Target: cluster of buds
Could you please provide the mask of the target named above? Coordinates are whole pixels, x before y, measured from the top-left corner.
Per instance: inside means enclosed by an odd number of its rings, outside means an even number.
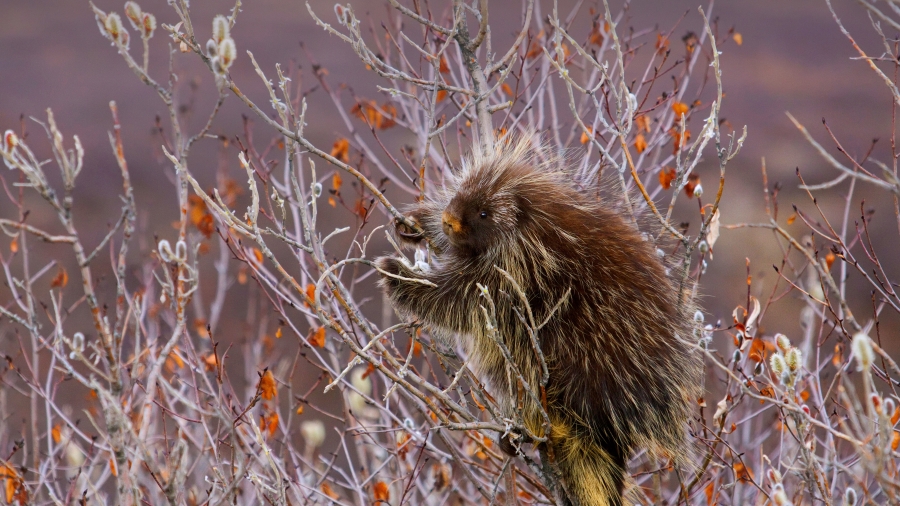
[[[168,240],[163,239],[159,241],[158,248],[159,255],[164,262],[169,263],[185,263],[187,259],[187,248],[186,243],[182,240],[177,241],[174,253]]]
[[[128,32],[126,31],[119,14],[112,12],[106,14],[99,10],[95,10],[98,26],[102,35],[108,39],[115,45],[121,46],[127,51],[129,45],[130,39]]]
[[[340,4],[334,4],[334,11],[337,17],[338,21],[341,25],[349,27],[355,23],[355,18],[353,14],[349,4],[345,6]]]
[[[705,324],[705,318],[702,312],[698,310],[695,313],[693,318],[694,324],[694,336],[697,340],[700,347],[707,350],[712,341],[714,326],[710,324]]]
[[[773,468],[767,471],[767,476],[771,484],[771,498],[772,504],[779,506],[792,506],[793,504],[788,497],[782,482],[782,476],[780,472]]]
[[[773,354],[770,360],[770,365],[771,369],[778,377],[781,383],[788,388],[793,388],[802,364],[802,355],[799,349],[793,346],[785,335],[779,333],[775,337],[777,352]]]
[[[213,25],[212,38],[208,40],[206,46],[207,54],[216,73],[223,77],[234,61],[237,55],[235,42],[230,36],[230,23],[227,17],[223,15],[218,15],[213,20]]]
[[[143,39],[150,39],[153,35],[157,26],[156,19],[154,14],[142,12],[138,4],[132,0],[125,3],[124,11],[132,26],[136,31],[140,33]]]

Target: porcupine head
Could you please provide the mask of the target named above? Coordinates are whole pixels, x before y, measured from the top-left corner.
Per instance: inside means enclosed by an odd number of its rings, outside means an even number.
[[[601,199],[596,186],[577,181],[547,148],[531,144],[532,135],[496,143],[495,152],[471,155],[441,191],[408,209],[406,214],[422,231],[398,223],[394,234],[405,244],[428,248],[430,258],[417,253],[415,262],[392,256],[378,258],[382,286],[399,315],[422,322],[437,334],[456,336],[471,369],[488,388],[507,418],[523,421],[529,433],[548,438],[548,452],[556,461],[568,500],[582,506],[620,505],[626,478],[626,464],[633,451],[642,447],[684,464],[687,452],[685,429],[691,406],[700,395],[701,363],[689,342],[695,335],[694,306],[682,297],[652,243],[627,215]],[[552,426],[546,435],[540,389],[546,367],[546,414]]]

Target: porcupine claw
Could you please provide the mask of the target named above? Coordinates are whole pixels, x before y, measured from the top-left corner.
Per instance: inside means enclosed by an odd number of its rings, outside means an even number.
[[[413,244],[419,244],[424,238],[424,233],[415,231],[415,230],[407,225],[401,220],[397,219],[395,222],[395,231],[399,239],[405,242]],[[417,223],[418,225],[418,221],[413,217],[408,218]]]

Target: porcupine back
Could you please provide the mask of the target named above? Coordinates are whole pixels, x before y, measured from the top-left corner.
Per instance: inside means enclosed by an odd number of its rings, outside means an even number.
[[[539,384],[540,367],[524,327],[513,308],[520,305],[514,294],[512,286],[495,267],[505,269],[524,291],[537,323],[546,322],[537,335],[549,369],[547,403],[552,425],[550,440],[568,494],[583,506],[620,505],[626,462],[634,448],[648,448],[680,461],[685,454],[685,426],[692,401],[699,396],[701,361],[677,336],[689,340],[693,334],[693,305],[681,299],[652,243],[644,238],[633,222],[602,201],[592,186],[580,184],[564,169],[563,162],[541,147],[533,148],[528,138],[500,144],[495,152],[471,157],[442,194],[413,210],[438,253],[435,267],[462,293],[477,299],[476,283],[486,286],[497,302],[498,330],[533,389]],[[505,359],[484,330],[475,299],[446,307],[451,316],[437,326],[460,334],[474,372],[491,386],[493,393],[510,412],[517,403],[516,387],[510,383]],[[447,231],[463,230],[472,209],[490,209],[497,226],[489,229],[491,236],[461,245],[450,241]],[[524,399],[526,420],[533,432],[540,433],[539,407]]]

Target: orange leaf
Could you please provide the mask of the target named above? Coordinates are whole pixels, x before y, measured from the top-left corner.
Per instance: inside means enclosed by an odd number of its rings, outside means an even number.
[[[891,445],[892,450],[896,451],[900,445],[900,432],[894,431],[893,433]]]
[[[336,207],[336,202],[334,198],[333,197],[329,197],[328,200],[329,205],[332,207]]]
[[[747,468],[740,462],[735,462],[733,467],[736,477],[738,481],[747,482],[752,481],[753,475],[751,469]]]
[[[580,140],[581,144],[585,144],[589,142],[591,138],[588,133],[593,133],[591,127],[588,127],[588,132],[586,132],[582,131],[582,132]]]
[[[680,102],[675,102],[672,104],[672,108],[676,115],[676,119],[680,118],[683,114],[687,114],[689,108],[687,104]]]
[[[385,103],[382,107],[383,114],[380,122],[376,127],[382,129],[387,129],[394,126],[396,123],[395,119],[397,115],[397,111],[394,105],[389,103]]]
[[[333,499],[338,499],[339,497],[333,490],[328,483],[323,482],[321,486],[321,491],[326,495]]]
[[[204,360],[205,365],[207,370],[212,371],[216,369],[218,364],[218,359],[215,353],[210,353]]]
[[[273,436],[277,430],[279,418],[278,413],[272,412],[267,415],[262,415],[260,425],[263,430],[268,433],[269,437]]]
[[[750,350],[748,355],[750,359],[756,362],[762,362],[765,360],[766,352],[765,354],[766,348],[765,344],[762,339],[757,337],[752,340]]]
[[[674,141],[673,148],[675,153],[682,149],[683,145],[687,143],[690,139],[691,135],[689,130],[685,129],[684,134],[682,139],[682,133],[680,128],[676,127],[672,127],[669,131],[670,136],[672,137]]]
[[[263,260],[263,253],[258,248],[254,247],[253,250],[254,257],[256,260],[257,264],[262,264]]]
[[[197,195],[190,195],[188,198],[189,211],[188,209],[188,220],[208,239],[215,230],[214,220],[212,215],[209,211],[204,200]]]
[[[297,415],[301,415],[302,414],[304,410],[304,406],[301,404],[296,408],[295,412]]]
[[[501,91],[502,89],[503,93],[509,96],[512,96],[514,92],[508,83],[503,83],[501,86]]]
[[[242,264],[238,271],[237,278],[239,284],[242,285],[246,284],[248,279],[247,270],[247,266]]]
[[[375,483],[373,488],[374,498],[377,501],[390,501],[390,493],[388,485],[383,482],[379,481]]]
[[[733,33],[733,39],[738,46],[741,46],[743,42],[742,34],[738,32]]]
[[[705,489],[705,495],[707,500],[707,504],[711,506],[713,505],[713,496],[715,489],[715,480],[709,482]]]
[[[311,301],[315,300],[316,285],[311,283],[306,286],[305,293],[306,297]],[[310,303],[304,302],[305,307],[310,307]]]
[[[594,21],[588,40],[589,44],[592,44],[597,46],[601,46],[604,40],[604,36],[600,28],[599,17],[598,20]]]
[[[349,161],[349,141],[345,138],[340,138],[334,142],[331,152],[331,156],[346,163]]]
[[[639,129],[649,133],[650,131],[650,121],[648,116],[645,114],[635,118],[634,122]]]
[[[59,443],[61,440],[61,431],[60,426],[61,425],[57,424],[52,427],[51,434],[52,438],[55,443]]]
[[[19,249],[18,244],[18,238],[16,237],[17,238],[13,238],[10,244],[10,251],[13,253],[17,253]]]
[[[275,335],[276,339],[280,339],[282,336],[282,328],[280,327],[277,328]]]
[[[829,251],[825,257],[827,268],[830,270],[836,258],[835,254],[833,252]]]
[[[325,327],[319,327],[308,339],[310,345],[322,348],[325,346],[325,342],[326,331]]]
[[[439,72],[443,74],[451,73],[450,72],[450,70],[446,57],[442,55],[440,59],[439,66]]]
[[[663,53],[669,49],[669,40],[666,36],[665,38],[661,33],[657,33],[657,37],[656,46],[657,52]]]
[[[275,381],[274,376],[270,370],[267,370],[261,377],[258,385],[258,389],[262,398],[265,400],[272,400],[277,394],[276,382]]]
[[[529,48],[525,56],[526,60],[532,59],[538,56],[544,52],[542,51],[543,45],[542,40],[544,36],[544,32],[545,31],[541,30],[536,37],[533,38],[529,44]]]
[[[340,189],[342,183],[342,179],[340,174],[337,172],[335,172],[332,177],[332,185],[334,190],[337,191]]]
[[[111,457],[110,457],[108,462],[109,462],[110,471],[113,476],[116,477],[118,476],[118,473],[116,464],[113,458]]]
[[[635,148],[639,154],[646,150],[647,146],[647,141],[642,133],[636,136],[634,143]]]
[[[787,224],[790,225],[794,223],[797,217],[797,215],[798,214],[794,213],[793,214],[789,216],[787,220]]]
[[[61,266],[60,266],[55,277],[54,278],[51,283],[51,287],[65,287],[68,282],[68,275],[65,269]]]
[[[676,176],[676,170],[671,167],[664,167],[660,170],[659,177],[659,181],[661,186],[665,189],[669,189]]]
[[[442,101],[446,98],[448,94],[446,90],[438,90],[436,99],[438,103]]]

